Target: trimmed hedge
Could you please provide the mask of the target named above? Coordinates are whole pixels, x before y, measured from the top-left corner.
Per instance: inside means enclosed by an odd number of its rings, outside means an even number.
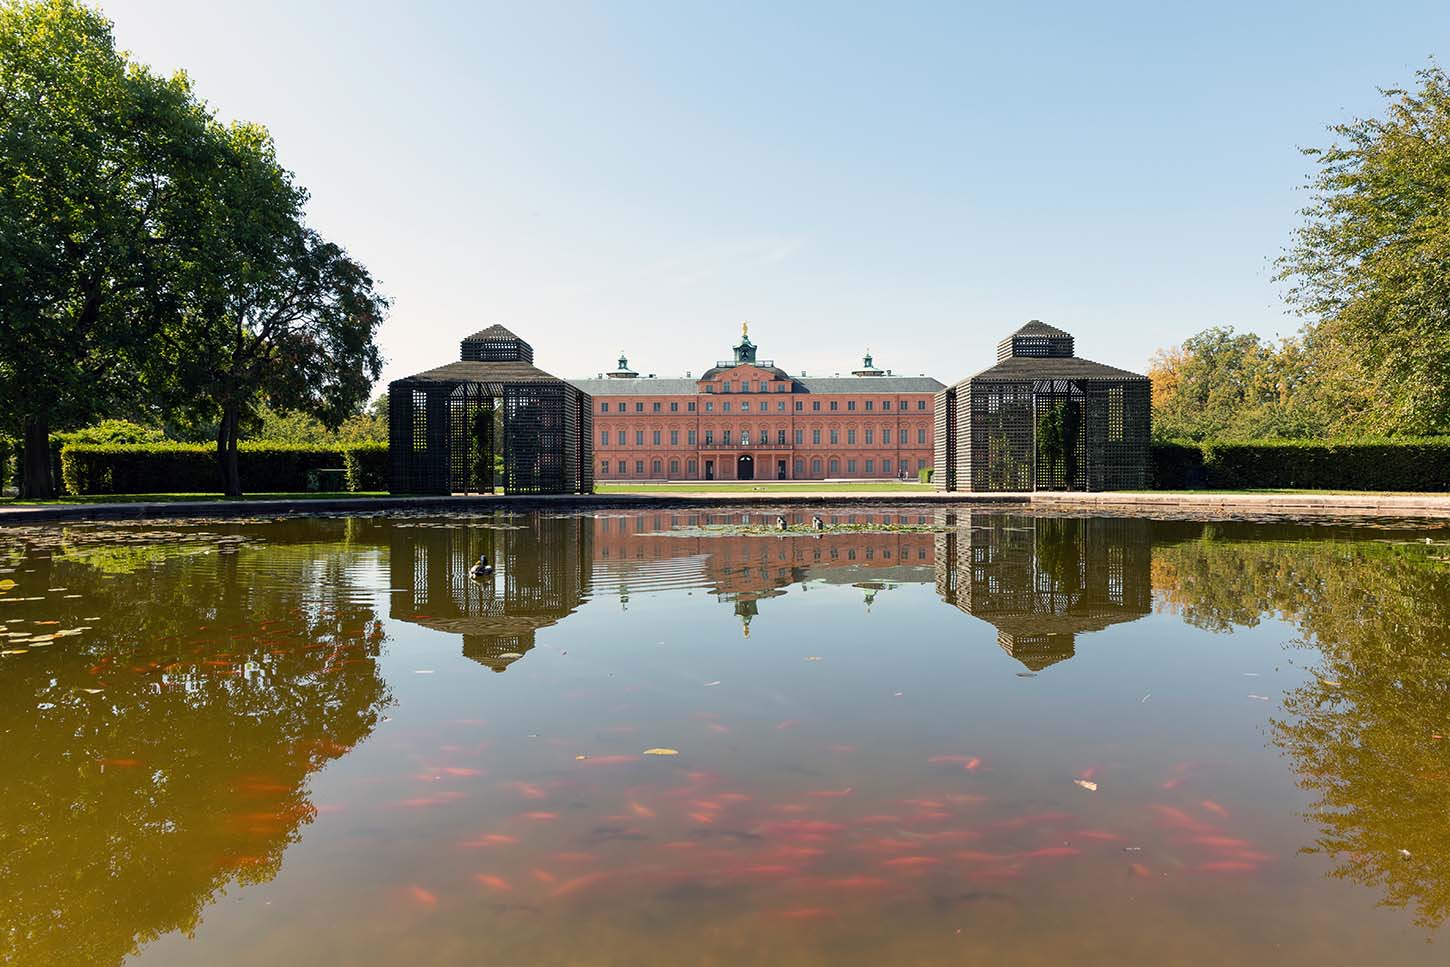
[[[1219,441],[1155,444],[1152,451],[1155,486],[1161,489],[1301,489],[1438,492],[1450,490],[1450,437],[1316,441]]]
[[[15,453],[16,449],[10,439],[5,437],[0,437],[0,495],[5,492],[9,479],[11,458]]]
[[[69,444],[61,450],[61,470],[67,492],[75,494],[216,493],[221,489],[214,445],[166,442],[143,444]],[[239,468],[243,488],[250,493],[307,491],[311,470],[343,469],[350,490],[383,489],[387,465],[387,445],[326,446],[245,441],[239,445]]]
[[[389,448],[387,443],[373,442],[354,444],[344,451],[344,463],[347,489],[353,492],[388,490],[389,460]]]

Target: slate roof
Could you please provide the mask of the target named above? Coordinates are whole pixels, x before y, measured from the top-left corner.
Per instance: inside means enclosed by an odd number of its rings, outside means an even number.
[[[502,325],[494,324],[469,336],[465,337],[465,341],[500,339],[518,340],[520,337]]]
[[[793,378],[794,392],[875,394],[910,393],[936,393],[946,387],[935,378],[920,376],[874,376],[860,377]],[[594,396],[686,396],[709,395],[713,398],[772,396],[776,394],[700,394],[697,379],[638,378],[634,379],[590,379],[569,379],[572,385]]]
[[[406,381],[427,382],[468,382],[491,383],[516,382],[567,382],[530,364],[516,361],[456,361],[405,378]]]
[[[1070,334],[1063,330],[1037,320],[1031,320],[1015,331],[1012,335],[1048,337],[1070,337]]]
[[[1037,379],[1088,379],[1147,380],[1146,376],[1077,357],[1010,357],[970,377],[968,381],[985,382],[1019,382]]]

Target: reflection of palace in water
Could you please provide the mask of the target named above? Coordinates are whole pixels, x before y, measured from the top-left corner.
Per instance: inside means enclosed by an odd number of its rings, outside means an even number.
[[[959,526],[935,536],[936,588],[945,601],[995,626],[1001,648],[1034,672],[1073,656],[1076,635],[1144,617],[1150,612],[1151,536],[1147,520],[1100,518],[1040,518],[1017,515],[946,515]]]
[[[930,579],[932,548],[930,533],[739,533],[740,528],[773,524],[776,514],[636,512],[583,517],[561,516],[498,517],[495,521],[396,520],[389,529],[391,617],[463,636],[463,654],[499,672],[534,646],[536,632],[561,621],[591,597],[614,597],[627,609],[631,594],[677,589],[699,589],[730,605],[747,636],[760,601],[783,593],[787,586],[811,580],[858,585],[868,608],[877,590],[901,583],[922,583]],[[931,523],[929,514],[825,514],[828,524]],[[482,552],[495,564],[495,573],[484,581],[472,581],[467,570]],[[809,524],[810,515],[787,514],[793,527]],[[736,527],[736,532],[691,532],[708,527]]]
[[[864,512],[824,514],[825,532],[809,531],[811,513],[786,512],[791,531],[775,533],[776,512],[617,512],[592,516],[504,516],[475,522],[436,519],[398,520],[389,528],[391,614],[394,618],[463,636],[463,654],[499,672],[535,646],[536,633],[563,620],[590,598],[611,598],[627,609],[632,595],[666,590],[700,590],[728,606],[747,636],[763,602],[784,593],[790,585],[839,584],[860,588],[865,608],[882,588],[933,581],[944,601],[995,626],[1000,647],[1034,671],[1074,655],[1075,636],[1150,613],[1150,534],[1145,520],[1037,518],[1022,515]],[[467,570],[482,552],[497,568],[487,581],[470,580]],[[946,527],[945,532],[843,529],[874,526]]]

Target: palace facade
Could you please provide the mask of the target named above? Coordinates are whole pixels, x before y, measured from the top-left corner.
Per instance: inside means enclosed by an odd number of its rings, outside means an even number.
[[[595,480],[743,480],[916,479],[919,471],[933,466],[934,397],[945,385],[927,376],[900,376],[876,367],[868,350],[861,367],[848,376],[812,377],[790,374],[770,360],[760,359],[744,325],[740,344],[733,347],[733,359],[716,362],[699,376],[676,379],[639,375],[621,354],[615,371],[569,382],[592,397]]]

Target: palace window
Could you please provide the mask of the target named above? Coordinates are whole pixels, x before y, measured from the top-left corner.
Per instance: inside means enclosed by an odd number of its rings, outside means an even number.
[[[660,402],[657,401],[652,404],[652,412],[661,412],[662,406]]]
[[[695,430],[692,429],[687,431],[687,444],[690,446],[695,446],[697,442],[697,436]]]
[[[803,430],[798,429],[794,431],[794,441],[795,445],[803,445]]]
[[[679,443],[679,430],[670,430],[670,444],[676,447]]]
[[[882,444],[891,444],[891,429],[887,427],[882,427]]]
[[[607,430],[602,430],[600,433],[600,443],[604,446],[608,446],[609,440],[609,434]]]
[[[818,446],[821,442],[821,433],[820,429],[812,429],[812,443]]]
[[[679,459],[672,459],[670,462],[670,473],[671,477],[679,476]]]
[[[867,446],[873,444],[874,431],[870,428],[864,430],[864,442]]]
[[[644,446],[644,431],[638,429],[635,433],[635,442],[636,446]]]
[[[678,412],[679,405],[678,402],[670,402],[670,412]]]
[[[839,431],[833,428],[830,432],[830,443],[834,445],[839,443]]]
[[[796,400],[794,409],[798,412],[803,411],[804,405],[804,401]]]
[[[840,462],[838,458],[832,458],[829,463],[829,471],[832,476],[838,476],[840,473]]]
[[[777,444],[782,446],[786,444],[786,430],[782,429],[778,429],[777,434]]]
[[[705,430],[704,441],[706,446],[712,446],[714,442],[714,435],[712,430]]]
[[[731,441],[731,430],[726,429],[722,431],[722,445],[730,445]]]
[[[617,443],[620,447],[626,445],[626,432],[620,429],[617,433]]]
[[[918,428],[918,445],[924,445],[927,443],[927,431],[923,428]]]
[[[643,460],[637,460],[635,464],[635,474],[641,476],[644,474],[644,467],[645,465]]]
[[[853,428],[847,430],[847,443],[850,445],[855,445],[857,435],[856,430]]]
[[[847,411],[854,411],[856,408],[856,400],[848,400],[847,403]]]
[[[892,406],[892,402],[889,398],[882,401],[882,409],[886,411],[891,410]]]
[[[601,402],[601,406],[600,413],[607,413],[609,410],[609,403],[606,401]]]
[[[689,401],[687,404],[687,408],[688,412],[696,412],[696,403],[693,401]]]
[[[748,412],[750,409],[750,404],[748,400],[741,401],[741,412]]]
[[[838,410],[838,401],[832,400],[829,404],[829,408],[832,412]]]
[[[636,402],[635,406],[635,410],[638,414],[644,412],[643,402]]]
[[[811,462],[811,474],[815,477],[820,477],[822,473],[822,461],[818,458],[813,458]]]
[[[892,472],[892,460],[888,458],[883,458],[882,463],[882,473],[888,475]]]
[[[723,405],[723,412],[731,412],[731,403],[727,400]]]
[[[870,411],[873,409],[873,401],[869,399],[865,401],[865,410]]]
[[[820,401],[812,401],[812,407],[813,411],[820,411],[821,407]]]
[[[868,475],[874,474],[874,460],[870,459],[865,460],[864,472]]]
[[[856,467],[856,460],[852,459],[848,459],[847,464],[847,474],[854,474],[857,472]]]
[[[656,446],[660,445],[661,441],[661,430],[654,430],[652,434],[652,443]]]
[[[713,401],[705,401],[705,412],[713,412]]]

